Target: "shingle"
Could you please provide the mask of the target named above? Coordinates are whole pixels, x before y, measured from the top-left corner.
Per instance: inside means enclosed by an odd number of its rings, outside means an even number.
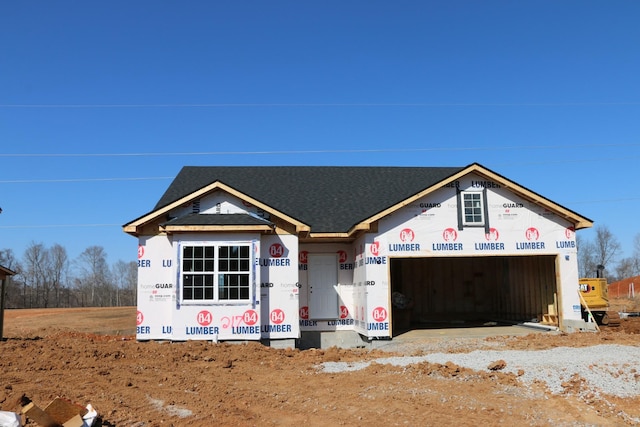
[[[461,171],[462,167],[271,167],[184,167],[157,203],[156,209],[163,207],[206,186],[218,181],[310,226],[312,232],[345,232],[361,221],[374,215]]]

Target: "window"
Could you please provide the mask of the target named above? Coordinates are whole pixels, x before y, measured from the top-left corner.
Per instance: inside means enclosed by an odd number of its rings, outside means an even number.
[[[219,274],[218,278],[219,288],[219,294],[218,298],[221,300],[245,300],[249,299],[249,268],[250,264],[249,255],[249,246],[219,246],[218,268]]]
[[[462,192],[463,210],[463,224],[467,226],[482,226],[485,224],[484,213],[484,208],[483,193],[479,192]]]
[[[250,251],[250,245],[184,245],[182,249],[182,301],[245,301],[250,299],[250,276],[251,272]]]

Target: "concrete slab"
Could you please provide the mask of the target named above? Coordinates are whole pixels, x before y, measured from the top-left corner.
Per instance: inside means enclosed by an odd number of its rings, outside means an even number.
[[[393,341],[400,342],[431,338],[485,338],[493,336],[521,336],[533,333],[553,333],[558,331],[550,328],[524,325],[512,325],[508,326],[499,326],[479,327],[457,328],[427,329],[414,329],[393,338]]]

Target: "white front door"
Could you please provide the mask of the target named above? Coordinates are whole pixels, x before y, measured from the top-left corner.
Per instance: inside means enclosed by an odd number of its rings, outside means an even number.
[[[337,258],[335,254],[308,254],[308,261],[309,306],[309,318],[314,319],[336,319],[339,315],[339,311]]]

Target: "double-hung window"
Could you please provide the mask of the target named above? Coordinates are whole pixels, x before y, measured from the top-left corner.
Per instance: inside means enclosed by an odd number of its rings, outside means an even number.
[[[462,220],[464,226],[485,226],[485,211],[484,207],[485,205],[483,197],[484,196],[483,192],[466,192],[462,191],[462,201],[463,205]]]
[[[182,248],[181,268],[182,302],[222,302],[247,301],[251,299],[251,252],[249,244],[184,244]]]

